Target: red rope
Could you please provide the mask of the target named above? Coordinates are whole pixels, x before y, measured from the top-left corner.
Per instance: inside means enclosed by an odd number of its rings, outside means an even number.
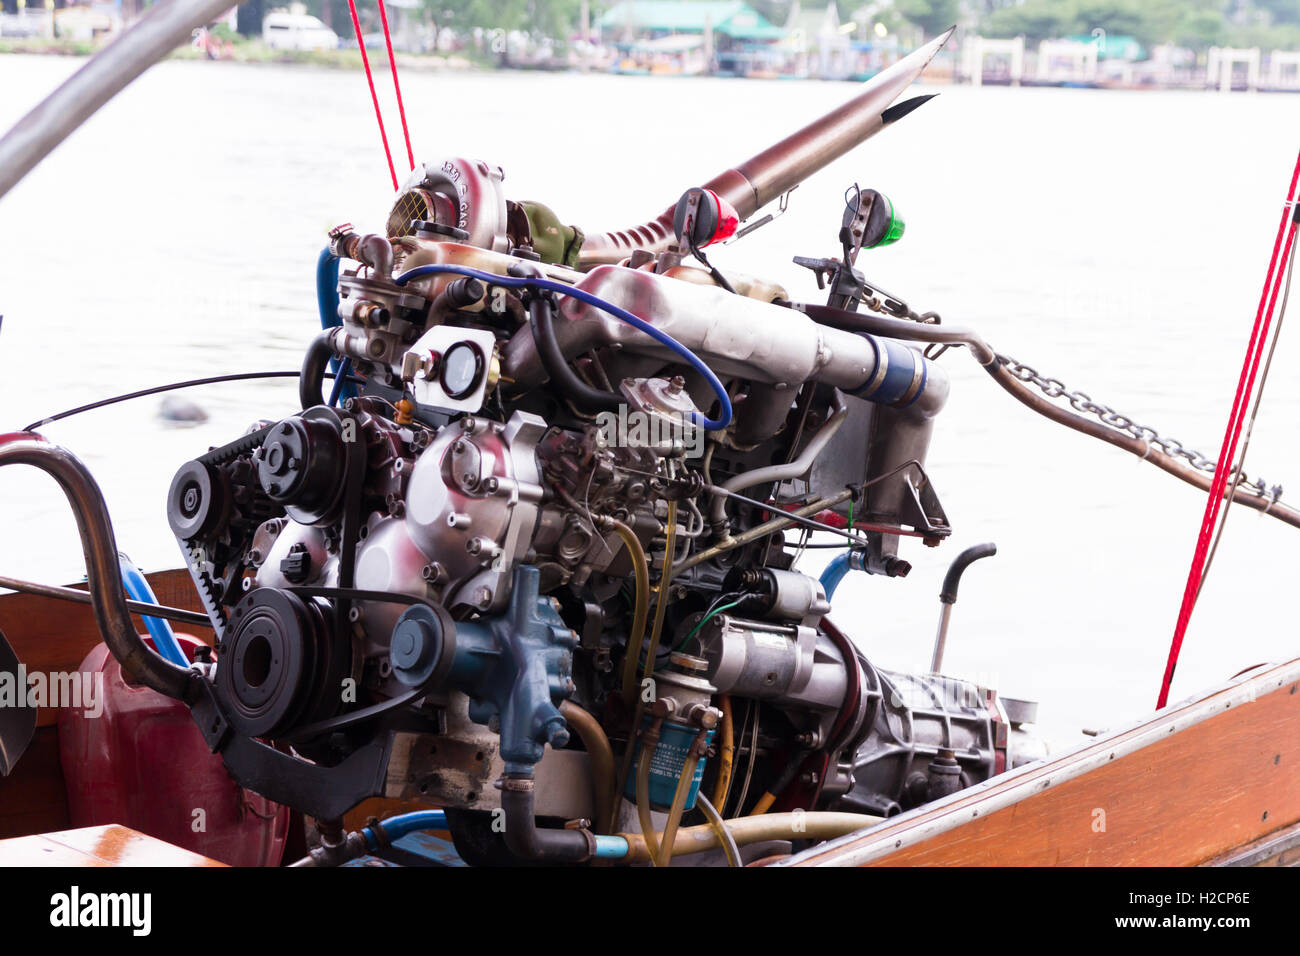
[[[398,190],[398,181],[378,100],[355,3],[355,0],[348,0],[349,9],[359,47],[385,154],[387,161],[394,190]],[[385,23],[385,32],[387,35],[387,28]]]
[[[1288,221],[1293,217],[1297,183],[1300,179],[1300,155],[1298,155],[1275,240],[1266,277],[1212,483],[1161,685],[1156,709],[1166,707],[1174,671],[1200,586],[1212,534],[1218,519],[1248,404],[1271,323],[1284,269],[1293,249],[1296,227],[1287,228]]]
[[[413,170],[415,166],[409,133],[391,39],[389,25],[384,0],[378,0],[378,5],[396,97],[409,163],[409,168]]]

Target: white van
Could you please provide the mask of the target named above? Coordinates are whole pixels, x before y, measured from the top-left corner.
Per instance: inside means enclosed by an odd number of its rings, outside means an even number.
[[[276,11],[265,16],[263,23],[263,41],[270,49],[304,51],[337,49],[340,37],[316,17],[303,13]]]

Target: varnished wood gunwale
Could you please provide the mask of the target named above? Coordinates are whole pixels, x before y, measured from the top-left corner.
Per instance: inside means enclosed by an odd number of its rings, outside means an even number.
[[[785,865],[923,865],[1066,866],[1192,865],[1206,862],[1300,821],[1300,659],[1254,672],[1205,695],[1175,704],[1147,719],[1045,762],[1030,765],[863,831],[815,847],[790,859]]]

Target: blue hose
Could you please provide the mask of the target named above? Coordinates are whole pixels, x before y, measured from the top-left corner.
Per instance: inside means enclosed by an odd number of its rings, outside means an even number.
[[[628,855],[629,847],[627,840],[623,837],[615,836],[595,835],[596,847],[595,858],[600,859],[623,859]]]
[[[338,304],[339,258],[326,246],[322,251],[318,259],[316,274],[316,286],[319,316],[322,329],[337,327],[342,324],[338,314]],[[340,372],[341,364],[339,358],[330,358],[330,368],[336,375],[330,402],[334,406],[340,397],[344,399],[356,397],[355,385],[346,381],[346,371]]]
[[[190,662],[181,647],[168,621],[164,619],[145,616],[143,620],[147,630],[153,639],[155,647],[160,656],[172,663],[184,668],[189,669]],[[119,554],[119,562],[124,588],[128,596],[133,600],[154,605],[158,602],[145,577],[126,555]]]
[[[440,830],[448,828],[445,811],[439,810],[421,810],[395,816],[379,822],[389,842],[393,842],[410,833],[427,830]],[[380,847],[377,837],[372,827],[366,826],[361,831],[369,849],[373,851]]]
[[[725,387],[710,368],[693,352],[671,336],[637,316],[585,290],[557,281],[534,277],[507,277],[467,267],[448,264],[431,264],[416,267],[396,277],[395,281],[399,286],[422,276],[441,274],[453,274],[469,276],[491,285],[509,288],[529,287],[546,290],[574,298],[602,311],[630,325],[653,338],[675,353],[704,376],[720,401],[721,411],[718,419],[699,418],[701,424],[705,429],[718,430],[727,427],[732,418],[732,405]]]
[[[332,387],[328,403],[331,408],[336,406],[345,388],[351,387],[348,378],[351,372],[351,358],[344,358],[337,371]]]
[[[422,810],[399,815],[383,820],[380,824],[390,844],[412,832],[447,829],[446,811],[438,810]],[[624,837],[597,835],[595,858],[600,859],[622,859],[628,855],[629,845]],[[360,830],[370,851],[374,851],[380,848],[374,829],[368,826]]]
[[[849,550],[840,553],[827,564],[819,579],[828,600],[832,599],[836,590],[849,571],[856,570],[863,570],[861,552]]]

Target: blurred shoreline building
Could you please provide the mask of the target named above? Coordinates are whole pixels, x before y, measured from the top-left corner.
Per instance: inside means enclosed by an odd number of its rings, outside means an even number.
[[[858,28],[854,22],[842,23],[836,2],[809,0],[806,8],[800,0],[793,0],[784,27],[787,35],[778,43],[786,58],[781,72],[785,75],[803,78],[848,79],[853,73],[853,43],[850,35]]]
[[[761,13],[741,0],[625,0],[606,11],[596,23],[602,41],[619,51],[617,71],[636,73],[711,73],[719,75],[758,76],[777,76],[784,54],[779,45],[787,31],[770,23]]]
[[[458,66],[487,65],[528,69],[610,70],[623,73],[857,80],[870,78],[928,37],[892,0],[785,0],[779,25],[747,0],[581,0],[569,21],[553,18],[549,33],[515,11],[512,27],[476,25],[497,22],[492,9],[442,9],[430,0],[385,0],[395,51],[413,56],[445,53],[444,65],[463,49],[477,54],[476,60],[461,57]],[[1300,92],[1300,49],[1285,49],[1286,33],[1278,34],[1278,46],[1190,48],[1168,43],[1146,47],[1136,37],[1098,27],[1085,36],[1064,29],[1065,36],[981,36],[967,0],[967,16],[955,39],[936,56],[926,82],[1126,89],[1210,89],[1222,91]],[[196,30],[195,44],[213,56],[215,36],[223,58],[237,54],[231,39],[236,30],[253,44],[253,59],[264,49],[286,53],[357,48],[343,0],[268,0],[248,0],[219,19],[231,30]],[[0,0],[0,39],[14,52],[90,52],[136,21],[159,0]],[[374,0],[357,0],[366,48],[385,49]]]

